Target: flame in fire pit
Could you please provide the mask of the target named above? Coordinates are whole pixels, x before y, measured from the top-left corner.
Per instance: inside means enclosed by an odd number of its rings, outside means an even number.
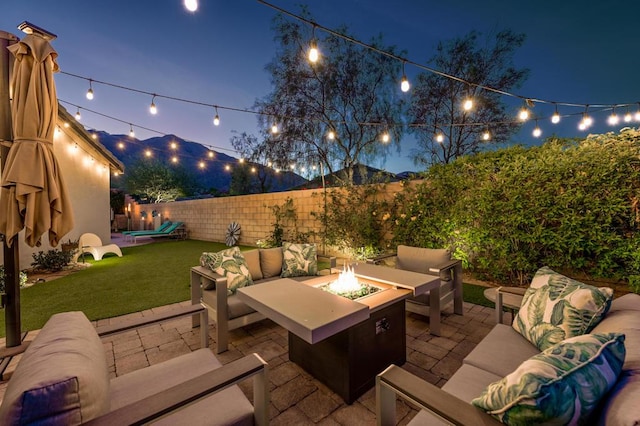
[[[329,288],[331,292],[339,294],[353,292],[360,290],[362,286],[358,281],[353,270],[350,266],[344,266],[343,271],[339,274],[338,279],[334,281],[329,284]]]

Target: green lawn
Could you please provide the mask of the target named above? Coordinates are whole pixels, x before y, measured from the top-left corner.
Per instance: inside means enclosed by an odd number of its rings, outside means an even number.
[[[53,313],[77,310],[83,311],[92,321],[126,314],[190,299],[189,278],[190,267],[196,265],[203,251],[218,251],[227,247],[223,244],[193,240],[184,241],[168,241],[134,247],[126,247],[122,249],[124,257],[120,258],[113,256],[107,257],[86,269],[52,281],[38,284],[21,290],[22,330],[39,330]],[[464,290],[465,300],[477,304],[488,304],[482,295],[483,287],[465,284]],[[0,338],[5,336],[5,319],[3,313],[0,317]]]

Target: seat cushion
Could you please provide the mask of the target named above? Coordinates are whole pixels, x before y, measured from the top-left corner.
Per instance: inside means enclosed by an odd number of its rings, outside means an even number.
[[[257,249],[242,252],[248,267],[252,280],[255,281],[263,279],[263,274],[261,269],[260,258],[260,251]]]
[[[617,333],[583,335],[569,338],[522,363],[515,371],[500,380],[489,385],[479,397],[473,400],[472,404],[484,410],[505,424],[541,424],[551,422],[555,424],[585,424],[601,400],[614,385],[621,371],[625,356],[624,335]]]
[[[612,289],[604,287],[600,288],[588,285],[569,278],[554,271],[547,267],[543,267],[537,271],[531,284],[525,293],[520,309],[513,322],[513,328],[541,350],[546,349],[570,337],[582,335],[590,332],[606,314],[609,309],[613,295]]]
[[[200,258],[200,262],[201,266],[206,267],[214,272],[227,278],[227,290],[229,295],[235,294],[236,290],[239,288],[252,285],[253,281],[245,259],[240,249],[236,246],[216,253],[203,252]]]
[[[0,410],[0,424],[55,424],[76,425],[88,421],[109,411],[109,384],[108,369],[103,345],[93,326],[82,312],[67,312],[54,315],[50,318],[23,355],[8,384]]]
[[[282,270],[281,277],[313,276],[317,274],[317,248],[315,244],[297,244],[286,242],[284,242],[282,247],[283,257]]]
[[[397,248],[396,268],[416,272],[428,274],[430,268],[438,267],[451,259],[449,250],[443,249],[434,249],[399,245]]]
[[[283,253],[281,247],[275,247],[273,248],[263,249],[259,249],[260,255],[260,264],[262,273],[264,278],[280,277],[282,270]]]
[[[111,410],[118,409],[129,404],[151,396],[156,393],[218,368],[222,365],[209,349],[201,349],[191,353],[145,368],[114,378],[111,382]],[[154,423],[170,425],[227,425],[231,424],[248,425],[253,424],[253,408],[238,386],[236,385],[207,397],[200,401],[176,412]]]
[[[255,310],[251,308],[240,300],[236,293],[235,295],[227,296],[227,300],[228,318],[230,320],[236,318],[255,312]],[[216,307],[216,290],[206,290],[202,292],[202,300],[205,304],[214,308]]]
[[[502,324],[497,324],[464,359],[464,364],[471,365],[503,377],[514,371],[521,363],[541,352],[537,348],[515,331],[511,326]]]

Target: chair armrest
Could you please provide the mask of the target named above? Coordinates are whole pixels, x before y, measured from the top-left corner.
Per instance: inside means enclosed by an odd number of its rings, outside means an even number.
[[[366,259],[366,263],[373,264],[377,264],[382,260],[393,257],[397,257],[397,253],[389,253]]]
[[[187,306],[181,307],[164,312],[162,312],[139,318],[135,318],[120,322],[114,325],[108,325],[96,327],[97,334],[102,338],[151,325],[185,316],[189,316],[205,312],[205,308],[202,304],[198,303]]]
[[[430,267],[428,272],[439,275],[441,272],[445,272],[453,269],[457,266],[462,264],[461,260],[456,259],[452,259],[448,261],[434,267]]]
[[[337,265],[337,259],[335,256],[317,255],[317,257],[318,261],[323,260],[321,261],[329,262],[330,266],[329,268],[330,270],[336,267]]]
[[[527,289],[526,288],[516,287],[498,287],[497,289],[498,293],[507,293],[516,296],[521,295],[519,296],[524,296],[524,293],[525,295]]]
[[[221,390],[254,376],[254,417],[258,425],[267,424],[269,416],[268,409],[269,404],[268,381],[266,377],[267,363],[258,355],[254,353],[195,378],[161,391],[156,394],[103,415],[86,423],[88,425],[125,425],[146,423],[172,412]]]
[[[191,268],[192,273],[199,277],[209,281],[214,285],[216,290],[222,290],[221,286],[224,286],[225,294],[226,294],[227,281],[227,277],[221,275],[213,271],[208,268],[201,266],[195,266]],[[193,293],[193,286],[200,286],[204,291],[205,289],[201,284],[200,280],[192,279],[191,284]]]
[[[441,418],[455,425],[503,425],[499,421],[472,405],[452,395],[397,366],[392,365],[376,377],[376,416],[378,425],[395,425],[397,421],[395,417],[396,401],[396,395],[415,404]]]

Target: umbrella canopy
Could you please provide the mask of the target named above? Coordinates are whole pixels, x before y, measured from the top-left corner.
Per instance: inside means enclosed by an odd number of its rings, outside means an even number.
[[[63,236],[73,228],[73,214],[66,187],[53,151],[53,139],[58,113],[58,105],[53,73],[58,71],[57,54],[48,41],[39,36],[28,34],[20,41],[8,47],[15,58],[11,83],[13,98],[11,108],[14,139],[3,169],[0,190],[0,233],[4,234],[8,245],[12,244],[14,237],[25,227],[25,242],[32,247],[41,245],[41,236],[48,231],[50,244],[55,247]]]

